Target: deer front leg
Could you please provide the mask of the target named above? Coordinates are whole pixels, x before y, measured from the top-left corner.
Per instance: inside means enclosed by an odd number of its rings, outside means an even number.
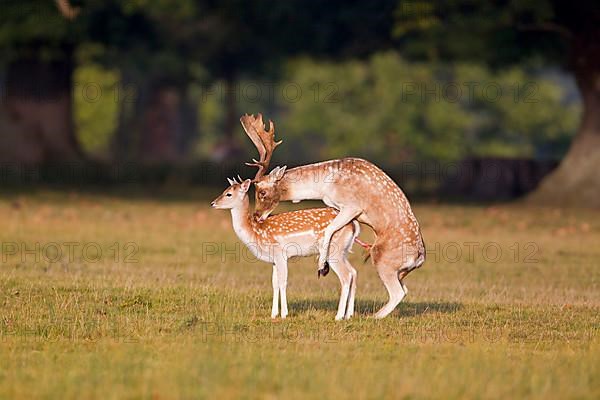
[[[273,319],[277,317],[279,313],[279,292],[278,277],[277,268],[276,264],[273,264],[272,281],[273,292],[273,296],[271,316]]]
[[[319,249],[318,276],[322,275],[325,276],[329,270],[329,266],[327,262],[332,235],[361,214],[363,210],[352,207],[342,207],[339,213],[325,229],[321,248]]]
[[[288,271],[287,260],[284,258],[280,258],[282,259],[276,260],[277,278],[277,282],[279,287],[279,291],[281,300],[281,318],[284,319],[288,316],[287,298],[286,294],[287,284]]]

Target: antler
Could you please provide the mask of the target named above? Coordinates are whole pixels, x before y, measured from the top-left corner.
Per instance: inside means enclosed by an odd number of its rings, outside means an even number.
[[[235,177],[231,178],[233,179],[227,178],[227,180],[230,185],[231,186],[235,184],[240,184],[245,180],[241,178],[239,174],[238,173],[237,178]]]
[[[253,159],[251,163],[249,162],[245,165],[258,167],[258,170],[254,179],[255,182],[264,175],[269,165],[272,154],[275,148],[282,143],[282,140],[276,142],[274,138],[274,123],[269,119],[269,130],[265,130],[265,128],[262,117],[262,114],[259,113],[257,117],[246,114],[239,119],[246,133],[250,138],[257,149],[259,153],[259,160]]]

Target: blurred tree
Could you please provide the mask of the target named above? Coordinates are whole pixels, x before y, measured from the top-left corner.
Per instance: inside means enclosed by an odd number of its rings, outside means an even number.
[[[391,0],[357,1],[333,0],[324,5],[319,0],[292,0],[283,2],[274,0],[181,0],[176,2],[165,0],[84,0],[26,1],[8,0],[3,3],[3,12],[0,18],[0,45],[5,48],[8,118],[2,119],[8,124],[3,131],[14,141],[24,141],[20,147],[32,153],[26,157],[36,162],[48,158],[65,159],[79,155],[72,122],[72,101],[73,71],[75,62],[88,64],[95,63],[119,72],[121,91],[116,98],[119,106],[119,119],[114,147],[119,156],[145,158],[156,161],[175,160],[185,153],[196,130],[196,114],[198,98],[190,93],[190,84],[205,85],[220,79],[224,85],[226,142],[233,142],[233,134],[238,128],[239,80],[249,77],[268,77],[275,79],[286,56],[302,54],[331,58],[360,57],[392,45],[391,33],[395,3]],[[31,100],[31,90],[62,98],[60,102]]]
[[[113,143],[114,155],[119,158],[130,158],[153,162],[176,161],[185,155],[189,144],[197,133],[195,100],[189,95],[188,86],[194,81],[193,70],[195,65],[190,54],[190,48],[185,46],[191,28],[186,28],[186,18],[194,15],[193,1],[166,2],[162,1],[108,1],[90,0],[83,3],[80,16],[86,28],[85,36],[80,38],[83,63],[97,62],[109,69],[119,70],[120,83],[111,94],[119,108],[116,134]],[[172,21],[180,21],[179,31],[172,28]]]
[[[476,62],[485,62],[494,67],[525,61],[537,60],[566,65],[574,75],[583,100],[583,113],[579,130],[559,168],[544,180],[530,198],[535,201],[546,203],[600,206],[600,174],[596,173],[600,165],[600,11],[597,1],[587,0],[577,2],[558,0],[539,0],[527,2],[516,0],[501,1],[453,0],[428,0],[424,1],[401,1],[396,11],[395,36],[400,39],[403,55],[413,59],[444,60],[472,60]]]
[[[80,144],[84,153],[100,156],[105,159],[109,158],[110,143],[116,129],[119,112],[118,106],[119,102],[114,100],[119,94],[119,71],[105,69],[98,65],[87,63],[77,68],[74,73],[74,122]]]
[[[201,1],[195,2],[195,12],[184,25],[198,27],[193,32],[192,42],[195,46],[189,55],[207,68],[209,76],[222,82],[223,86],[217,89],[222,95],[225,104],[224,117],[225,147],[230,146],[235,152],[239,122],[240,80],[250,78],[263,78],[276,79],[282,71],[281,67],[288,57],[303,54],[334,59],[366,56],[380,49],[390,48],[393,44],[391,33],[395,2],[388,0],[374,0],[367,2],[356,0],[332,0],[324,4],[318,0],[290,0],[286,1],[268,0],[224,0],[219,2]],[[172,25],[179,28],[182,21],[176,21]],[[221,151],[223,157],[227,155],[227,149]]]
[[[456,161],[468,156],[493,156],[534,157],[539,149],[551,142],[568,141],[577,125],[578,104],[564,105],[564,89],[549,79],[524,72],[522,68],[515,67],[501,72],[494,72],[484,66],[468,63],[460,63],[452,65],[406,62],[395,51],[377,53],[365,61],[326,62],[304,59],[289,63],[287,80],[298,83],[306,92],[296,103],[281,101],[280,107],[286,110],[286,116],[278,128],[293,145],[279,148],[276,158],[280,158],[290,148],[284,159],[298,161],[315,161],[319,159],[352,155],[366,157],[392,167],[408,161],[435,160]],[[515,85],[535,81],[536,92],[532,102],[515,99]],[[564,154],[565,148],[554,148],[554,157]],[[468,82],[477,82],[479,88],[469,91]],[[496,96],[495,91],[503,92],[503,96]],[[499,98],[490,102],[490,96]]]
[[[72,21],[77,19],[78,9],[70,6],[68,2],[32,1],[2,1],[0,19],[0,44],[5,62],[4,90],[0,112],[0,160],[29,163],[39,163],[58,160],[72,160],[80,158],[80,150],[75,137],[72,116],[72,77],[74,66],[75,37],[78,33],[79,26]]]

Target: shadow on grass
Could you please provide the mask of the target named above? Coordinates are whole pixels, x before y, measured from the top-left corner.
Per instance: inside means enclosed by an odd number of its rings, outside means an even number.
[[[455,313],[463,308],[462,303],[450,302],[418,302],[414,303],[408,302],[401,302],[390,315],[390,317],[406,317],[417,316],[429,313]],[[315,300],[305,299],[307,300],[292,301],[288,304],[291,312],[300,315],[312,310],[320,310],[329,311],[333,313],[337,312],[338,302],[335,300]],[[371,316],[382,307],[385,303],[379,301],[369,300],[356,300],[355,305],[355,313],[362,316]]]

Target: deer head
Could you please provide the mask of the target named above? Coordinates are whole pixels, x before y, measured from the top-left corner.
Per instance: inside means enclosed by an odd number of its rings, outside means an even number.
[[[262,115],[259,113],[256,117],[247,114],[241,117],[240,121],[245,131],[257,149],[259,154],[259,160],[253,159],[251,163],[246,163],[246,165],[258,167],[258,170],[253,180],[256,189],[255,198],[256,212],[259,222],[265,220],[279,202],[279,198],[280,194],[277,185],[285,173],[286,167],[277,167],[272,170],[271,173],[265,176],[267,170],[274,150],[282,141],[275,141],[274,136],[274,123],[269,119],[269,130],[266,130],[263,122]]]
[[[279,184],[285,173],[287,166],[276,167],[267,175],[254,182],[255,184],[255,213],[259,222],[264,221],[277,206],[279,204],[281,196],[281,191]]]
[[[246,196],[252,181],[250,179],[244,180],[238,177],[239,181],[235,178],[231,179],[227,178],[230,185],[224,192],[211,203],[211,207],[218,209],[232,209],[240,206],[243,202]]]

